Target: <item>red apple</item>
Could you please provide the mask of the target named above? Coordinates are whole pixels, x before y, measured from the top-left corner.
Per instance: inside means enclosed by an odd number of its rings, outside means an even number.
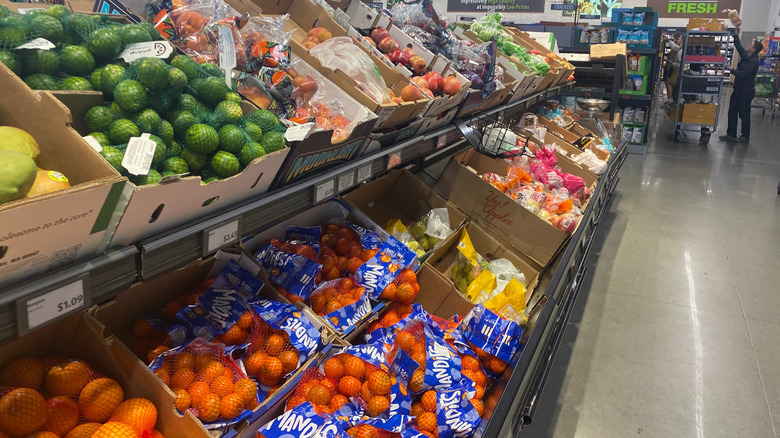
[[[420,75],[424,74],[426,69],[426,62],[421,56],[415,56],[409,59],[409,65],[412,69],[415,74]]]
[[[324,28],[320,27],[316,27],[307,32],[307,37],[312,37],[317,39],[321,43],[333,37],[330,31]]]
[[[396,63],[397,64],[405,65],[409,62],[409,58],[408,57],[403,51],[399,50],[394,50],[396,51],[391,52],[389,56],[392,62]]]
[[[454,96],[460,91],[462,86],[455,76],[449,76],[443,79],[442,91],[449,96]]]
[[[399,49],[399,45],[398,45],[397,41],[390,37],[386,37],[379,42],[378,45],[379,50],[385,53],[391,53],[394,51]]]
[[[378,45],[384,38],[388,38],[389,34],[387,30],[381,27],[376,27],[371,33],[371,39],[373,39]]]
[[[406,86],[402,89],[401,96],[402,101],[410,102],[415,101],[422,98],[422,90],[415,86],[410,84]]]
[[[412,48],[408,47],[403,49],[403,52],[407,54],[407,55],[410,59],[413,57],[417,56],[416,52]]]
[[[423,75],[428,83],[428,88],[435,94],[442,90],[443,82],[443,78],[440,73],[435,71],[431,71]]]
[[[416,76],[411,78],[411,82],[415,83],[418,86],[423,89],[428,89],[429,85],[427,81],[424,77],[418,76]]]
[[[434,98],[434,94],[433,93],[430,89],[426,88],[422,91],[432,99]]]

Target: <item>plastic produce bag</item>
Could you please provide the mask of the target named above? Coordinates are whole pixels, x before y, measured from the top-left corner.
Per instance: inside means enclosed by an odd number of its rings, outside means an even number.
[[[340,70],[355,80],[361,90],[371,97],[376,103],[386,103],[391,100],[385,83],[376,66],[371,59],[362,49],[355,47],[350,37],[336,37],[323,42],[308,51],[321,62],[323,66],[335,70]]]
[[[437,208],[431,210],[426,216],[428,219],[425,234],[440,240],[449,236],[452,232],[447,208]]]
[[[567,189],[571,196],[581,196],[584,191],[586,187],[585,180],[578,176],[567,173],[562,174],[564,188]]]
[[[590,150],[586,150],[585,152],[572,158],[575,163],[584,165],[592,172],[597,175],[601,175],[605,172],[607,167],[607,163],[599,158]]]

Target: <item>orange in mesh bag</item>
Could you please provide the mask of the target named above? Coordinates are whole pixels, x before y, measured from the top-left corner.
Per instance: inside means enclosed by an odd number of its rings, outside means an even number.
[[[390,356],[393,360],[394,368],[411,374],[407,384],[409,391],[413,393],[419,393],[422,389],[424,381],[427,355],[426,354],[426,338],[424,330],[424,325],[421,323],[415,323],[397,332]],[[414,363],[401,360],[397,357],[398,350],[403,350]],[[412,373],[415,364],[420,365]]]
[[[222,346],[212,344],[198,338],[185,346],[165,353],[153,361],[150,367],[173,392],[176,396],[175,406],[182,411],[188,409],[204,423],[212,423],[220,419],[228,421],[235,420],[247,409],[251,410],[257,406],[257,388],[254,382],[246,376],[231,358],[223,354]]]
[[[299,360],[299,351],[291,344],[287,331],[274,329],[254,312],[252,312],[253,316],[252,332],[246,357],[244,359],[244,365],[248,375],[257,378],[262,385],[269,389],[261,388],[261,395],[265,391],[264,398],[271,396],[284,382],[283,376],[297,369]]]

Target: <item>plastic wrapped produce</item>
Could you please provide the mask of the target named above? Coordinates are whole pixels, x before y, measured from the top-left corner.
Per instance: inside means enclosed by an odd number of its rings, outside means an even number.
[[[586,150],[581,154],[574,157],[572,159],[575,163],[584,165],[592,172],[597,175],[602,175],[605,171],[607,167],[607,163],[599,158],[590,150]]]
[[[355,80],[361,90],[371,97],[376,103],[386,103],[391,100],[384,81],[370,57],[360,49],[355,47],[351,38],[343,37],[336,37],[323,42],[310,50],[310,54],[317,58],[323,66],[335,70],[340,70]]]

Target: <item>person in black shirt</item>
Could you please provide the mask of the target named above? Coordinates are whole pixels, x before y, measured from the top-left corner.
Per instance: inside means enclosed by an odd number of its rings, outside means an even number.
[[[720,136],[720,140],[742,142],[748,142],[750,137],[750,121],[751,103],[755,93],[755,80],[759,65],[758,55],[763,49],[763,44],[755,39],[743,49],[738,35],[739,27],[735,28],[734,45],[741,58],[736,69],[731,72],[735,76],[731,98],[729,102],[727,135]],[[737,117],[742,120],[742,136],[737,139]]]

